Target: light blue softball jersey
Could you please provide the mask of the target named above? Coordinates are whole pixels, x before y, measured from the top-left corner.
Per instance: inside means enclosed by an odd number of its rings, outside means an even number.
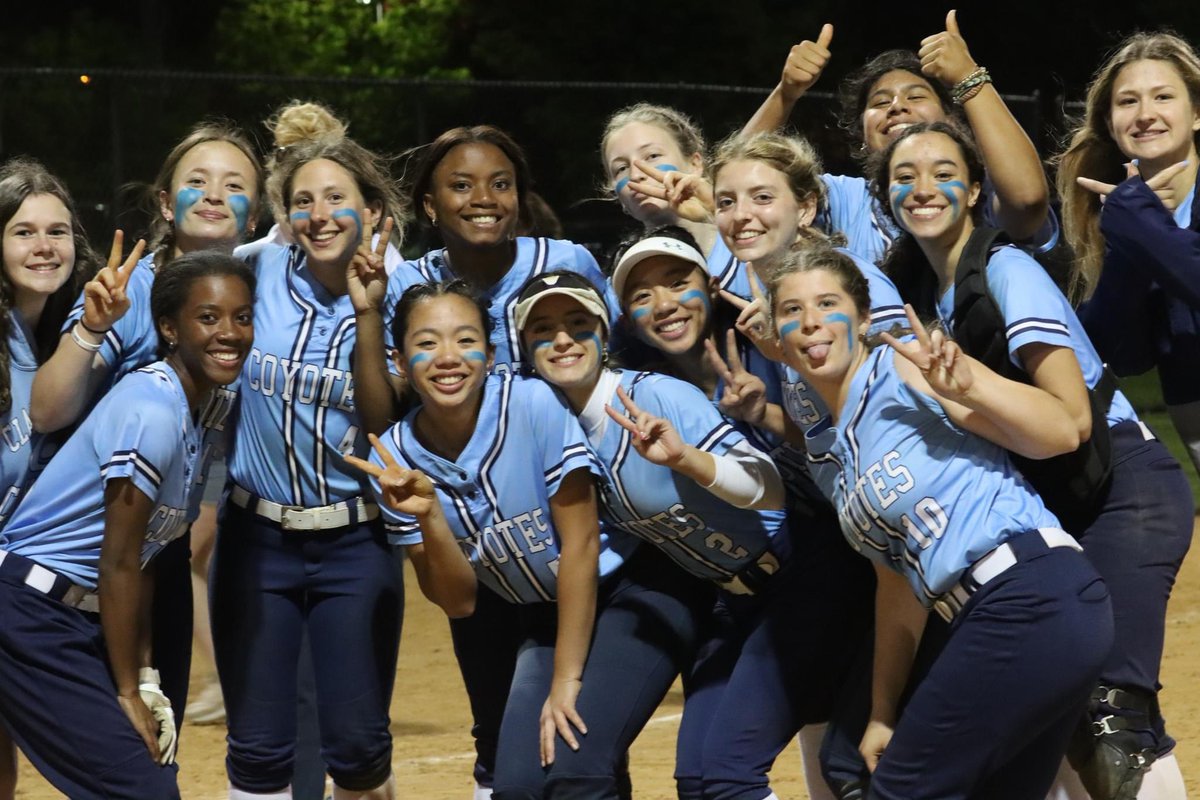
[[[970,565],[1018,533],[1042,527],[1060,528],[1058,521],[1015,468],[1002,447],[954,426],[937,400],[908,386],[896,372],[892,347],[876,347],[854,376],[836,427],[828,416],[805,434],[815,480],[838,511],[843,534],[857,551],[907,577],[917,597],[928,607],[952,587]]]
[[[481,582],[514,604],[556,600],[559,548],[551,514],[550,499],[556,494],[563,478],[575,470],[586,470],[599,478],[604,475],[574,414],[554,392],[540,380],[496,373],[486,378],[478,419],[471,440],[453,462],[426,448],[413,431],[421,407],[415,408],[380,439],[402,468],[422,470],[433,483],[451,529]],[[397,545],[419,544],[423,538],[416,518],[381,505],[390,542]],[[610,574],[623,560],[621,555],[601,540],[600,576]],[[372,450],[371,461],[383,465],[379,455]],[[373,491],[379,493],[379,483],[372,478]]]
[[[97,587],[99,559],[105,524],[104,492],[109,480],[126,477],[155,504],[142,547],[143,567],[170,542],[183,534],[195,516],[191,499],[206,436],[216,433],[193,422],[184,391],[174,370],[164,362],[157,362],[126,376],[105,396],[53,458],[18,507],[0,537],[0,548],[26,557],[92,590]]]

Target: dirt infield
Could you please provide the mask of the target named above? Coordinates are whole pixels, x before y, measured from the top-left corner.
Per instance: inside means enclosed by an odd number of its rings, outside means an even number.
[[[395,741],[394,762],[400,797],[433,800],[468,800],[471,794],[471,749],[468,708],[450,646],[447,626],[442,612],[422,598],[410,570],[408,584],[408,601],[392,715]],[[1179,742],[1177,751],[1191,796],[1200,796],[1200,557],[1193,551],[1184,565],[1170,610],[1163,673],[1163,705],[1170,727]],[[631,761],[636,797],[666,800],[675,796],[672,775],[675,732],[682,700],[676,690],[667,698],[632,750]],[[188,726],[183,733],[180,755],[182,795],[190,800],[225,799],[227,786],[224,773],[224,728]],[[773,786],[781,798],[807,798],[800,775],[799,758],[794,745],[782,756],[774,771]],[[60,797],[24,762],[16,797],[37,800]]]

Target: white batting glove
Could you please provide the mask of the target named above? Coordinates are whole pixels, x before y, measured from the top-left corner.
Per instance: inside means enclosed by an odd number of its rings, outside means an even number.
[[[140,668],[139,673],[139,695],[159,725],[158,743],[160,750],[160,765],[168,765],[174,762],[177,744],[177,733],[175,720],[170,701],[161,690],[159,672],[152,668]]]

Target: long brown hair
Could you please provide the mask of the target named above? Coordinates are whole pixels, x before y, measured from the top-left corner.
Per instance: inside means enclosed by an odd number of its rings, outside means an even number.
[[[97,271],[100,265],[99,259],[91,248],[79,219],[74,203],[65,186],[39,162],[29,158],[17,157],[0,167],[0,233],[4,230],[25,201],[31,196],[43,194],[55,197],[64,205],[69,215],[75,252],[73,268],[66,282],[48,298],[33,333],[34,341],[30,343],[39,364],[49,358],[58,342],[60,330],[83,286]],[[10,355],[8,340],[13,324],[11,314],[16,302],[15,289],[5,270],[0,268],[0,411],[8,411],[11,407]]]
[[[1187,88],[1192,106],[1200,109],[1200,59],[1189,43],[1170,31],[1137,33],[1127,38],[1097,70],[1087,91],[1084,117],[1072,134],[1068,145],[1058,158],[1057,188],[1062,202],[1063,232],[1076,257],[1071,271],[1069,289],[1072,300],[1079,301],[1091,296],[1103,266],[1104,243],[1099,224],[1100,200],[1096,194],[1078,185],[1076,178],[1086,177],[1110,183],[1121,183],[1126,177],[1121,163],[1126,160],[1109,131],[1113,88],[1117,77],[1123,68],[1137,61],[1156,60],[1168,62],[1176,69]]]

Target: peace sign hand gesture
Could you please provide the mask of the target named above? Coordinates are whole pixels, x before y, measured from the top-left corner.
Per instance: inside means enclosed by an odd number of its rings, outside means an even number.
[[[780,84],[785,102],[794,103],[816,83],[831,57],[830,46],[834,31],[832,24],[824,24],[816,41],[805,40],[791,48],[783,69]]]
[[[923,39],[918,53],[924,74],[939,81],[948,87],[952,87],[970,75],[978,66],[971,56],[957,25],[956,11],[951,9],[946,16],[946,30]]]
[[[632,444],[641,456],[652,463],[663,466],[674,467],[680,463],[686,454],[687,447],[670,421],[653,415],[640,409],[621,386],[617,388],[617,395],[631,416],[627,417],[606,404],[605,409],[609,416],[632,434]]]
[[[400,466],[375,434],[369,434],[368,438],[373,448],[383,463],[384,467],[349,454],[344,456],[345,462],[377,479],[380,485],[380,499],[393,510],[420,518],[428,516],[435,508],[438,502],[432,481],[420,470],[409,470]]]
[[[931,333],[923,326],[910,304],[904,304],[909,323],[916,337],[915,341],[901,342],[888,333],[880,333],[881,339],[907,360],[916,366],[932,390],[937,394],[949,400],[960,402],[967,396],[974,383],[969,357],[964,354],[958,344],[947,337],[942,329],[936,329]]]
[[[1171,181],[1188,167],[1189,161],[1184,160],[1161,170],[1154,176],[1145,181],[1147,188],[1154,192],[1167,210],[1173,212],[1178,206],[1182,199],[1175,191]],[[1117,185],[1079,176],[1076,181],[1081,187],[1098,195],[1102,204],[1106,201],[1108,195],[1117,188]],[[1125,164],[1127,179],[1139,176],[1139,166],[1136,159]]]
[[[761,378],[745,369],[737,349],[736,335],[733,330],[728,330],[726,347],[727,360],[723,360],[712,340],[705,340],[705,349],[711,364],[724,384],[724,390],[719,402],[722,412],[729,416],[757,426],[761,424],[766,412],[766,385]]]
[[[662,171],[639,159],[634,159],[633,166],[649,179],[637,184],[634,190],[641,194],[667,201],[675,212],[682,218],[694,222],[710,222],[714,221],[715,201],[712,186],[707,179],[700,175],[676,170]]]
[[[377,245],[372,249],[371,245],[374,233],[372,223],[366,222],[363,226],[363,239],[347,267],[347,282],[348,292],[355,312],[360,313],[379,309],[386,295],[388,277],[386,272],[384,255],[394,226],[394,219],[389,216],[384,220]]]
[[[130,255],[122,263],[123,231],[116,230],[107,263],[84,287],[84,309],[82,320],[84,327],[92,331],[106,332],[127,312],[131,303],[125,291],[130,277],[146,246],[145,240],[139,239]]]
[[[721,296],[740,311],[734,326],[738,331],[748,338],[765,357],[772,361],[783,362],[781,343],[770,328],[767,313],[770,303],[762,290],[753,264],[747,262],[745,266],[753,299],[748,301],[738,295],[721,289]]]

